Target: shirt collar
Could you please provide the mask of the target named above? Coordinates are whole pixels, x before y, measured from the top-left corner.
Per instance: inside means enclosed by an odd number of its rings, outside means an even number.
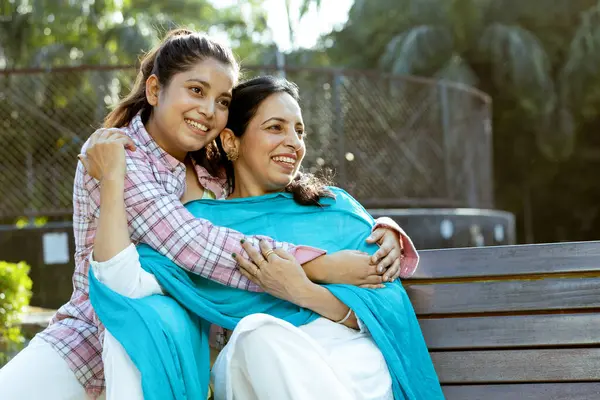
[[[141,118],[141,113],[138,113],[132,120],[130,124],[130,129],[135,136],[140,140],[140,144],[149,150],[149,152],[158,158],[166,166],[172,171],[179,165],[183,164],[160,147],[156,141],[150,136],[145,127]]]

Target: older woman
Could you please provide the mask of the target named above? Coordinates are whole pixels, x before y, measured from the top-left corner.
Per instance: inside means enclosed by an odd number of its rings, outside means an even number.
[[[193,398],[206,393],[208,361],[206,339],[210,322],[234,330],[231,339],[216,361],[213,371],[216,399],[392,399],[440,399],[443,395],[408,298],[399,281],[387,283],[383,289],[363,289],[347,285],[319,285],[310,281],[302,268],[292,257],[263,243],[259,252],[244,243],[252,263],[237,256],[242,274],[260,286],[266,293],[252,293],[219,285],[185,272],[149,247],[138,248],[141,258],[131,245],[116,255],[128,242],[124,211],[120,214],[118,188],[101,199],[116,205],[108,242],[115,244],[115,258],[104,264],[94,263],[90,289],[92,302],[101,320],[118,341],[113,347],[115,355],[126,350],[134,364],[121,363],[119,368],[141,372],[141,387],[134,372],[130,386],[139,388],[145,398]],[[304,129],[296,85],[269,76],[246,81],[235,89],[227,127],[220,135],[219,151],[227,157],[226,165],[232,191],[227,201],[205,200],[191,202],[186,207],[194,215],[247,234],[260,234],[322,248],[328,251],[353,250],[374,254],[378,246],[365,243],[375,222],[361,206],[341,189],[326,186],[316,178],[298,172],[305,153]],[[132,291],[110,291],[132,273],[135,277]],[[141,299],[128,298],[165,293],[178,302],[164,296],[152,296]]]

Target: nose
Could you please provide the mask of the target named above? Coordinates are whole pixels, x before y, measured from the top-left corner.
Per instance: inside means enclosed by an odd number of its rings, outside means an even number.
[[[285,144],[290,147],[294,149],[295,152],[299,150],[302,146],[302,140],[301,140],[295,127],[291,127],[288,131],[286,135],[286,140]]]
[[[215,110],[215,102],[213,99],[207,98],[203,98],[200,102],[198,106],[198,111],[202,114],[208,119],[210,119],[214,116]]]

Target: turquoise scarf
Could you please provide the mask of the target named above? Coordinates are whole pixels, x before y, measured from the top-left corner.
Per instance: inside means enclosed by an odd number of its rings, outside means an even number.
[[[210,325],[216,324],[232,331],[243,317],[256,313],[266,313],[299,326],[319,318],[315,313],[264,293],[249,292],[225,286],[187,272],[148,246],[141,244],[138,248],[143,269],[155,275],[168,296],[151,296],[141,299],[131,299],[119,295],[97,281],[90,268],[90,299],[102,323],[122,344],[141,373],[145,399],[207,399],[210,369],[208,337]],[[226,200],[199,200],[186,204],[187,209],[198,218],[210,219],[213,224],[235,229],[247,235],[266,235],[282,241],[322,248],[331,253],[342,250],[359,250],[373,254],[378,246],[365,243],[375,222],[362,206],[342,189],[331,188],[336,197],[322,199],[323,207],[298,205],[287,192],[249,198]],[[392,379],[394,398],[426,400],[444,398],[410,300],[400,282],[396,281],[377,291],[348,285],[325,285],[335,296],[351,308],[367,327],[386,360]]]

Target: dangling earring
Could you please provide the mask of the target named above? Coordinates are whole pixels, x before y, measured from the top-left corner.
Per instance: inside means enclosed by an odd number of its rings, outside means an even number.
[[[227,159],[232,162],[237,160],[239,156],[238,150],[234,148],[235,149],[231,149],[230,152],[226,152]]]

